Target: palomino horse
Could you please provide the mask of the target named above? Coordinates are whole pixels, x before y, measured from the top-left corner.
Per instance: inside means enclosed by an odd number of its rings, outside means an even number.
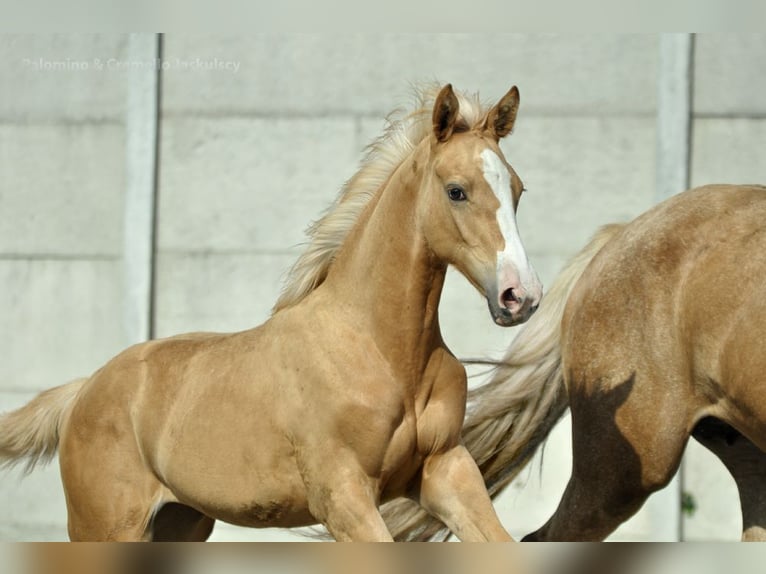
[[[494,322],[505,327],[525,321],[538,306],[542,287],[528,261],[517,230],[515,212],[524,186],[501,152],[498,141],[512,131],[520,99],[515,86],[488,112],[475,99],[456,95],[449,85],[422,95],[420,109],[391,123],[386,133],[373,144],[359,172],[345,186],[332,209],[309,231],[313,239],[292,270],[271,319],[253,330],[229,334],[194,333],[140,344],[125,350],[89,378],[43,392],[29,404],[0,418],[0,460],[10,463],[26,458],[29,468],[58,449],[68,511],[68,531],[72,540],[205,540],[217,520],[253,527],[323,524],[337,540],[391,540],[377,507],[379,503],[401,495],[414,498],[464,540],[509,540],[497,517],[477,466],[460,441],[467,392],[465,370],[442,341],[437,312],[447,265],[454,264],[487,299]]]
[[[572,416],[574,470],[554,517],[526,540],[602,540],[638,510],[650,494],[666,485],[675,473],[690,435],[720,457],[739,486],[744,540],[766,539],[766,381],[766,354],[763,349],[766,333],[766,187],[718,185],[688,191],[665,201],[627,225],[606,226],[557,278],[535,317],[524,326],[489,382],[469,395],[469,412],[463,432],[464,443],[478,462],[493,497],[519,473],[569,406]],[[438,537],[444,534],[438,522],[399,500],[383,510],[396,538],[412,539]]]

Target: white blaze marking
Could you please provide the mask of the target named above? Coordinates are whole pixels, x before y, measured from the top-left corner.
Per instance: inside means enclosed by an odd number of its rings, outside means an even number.
[[[519,275],[520,282],[525,290],[529,290],[537,280],[529,262],[518,229],[516,215],[513,207],[510,182],[510,175],[507,168],[495,152],[487,148],[481,154],[483,165],[484,177],[500,203],[496,216],[501,233],[505,241],[504,251],[498,251],[497,262],[497,271],[498,281],[503,280],[503,270],[507,271],[509,267],[515,268]],[[498,289],[503,290],[502,286],[498,284]]]

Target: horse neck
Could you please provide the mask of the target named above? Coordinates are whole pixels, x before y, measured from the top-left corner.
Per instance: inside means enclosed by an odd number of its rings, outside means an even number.
[[[424,174],[416,168],[427,164],[428,146],[420,146],[404,161],[372,200],[349,235],[331,268],[325,283],[328,288],[334,289],[344,311],[350,313],[359,326],[374,335],[382,352],[390,356],[392,364],[408,369],[422,370],[432,349],[439,342],[438,307],[446,271],[446,263],[437,260],[430,250],[418,225],[418,214],[422,212],[420,190]]]

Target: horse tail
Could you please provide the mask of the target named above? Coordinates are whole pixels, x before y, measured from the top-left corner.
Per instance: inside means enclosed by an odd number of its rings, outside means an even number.
[[[543,299],[539,309],[521,329],[502,360],[493,365],[491,380],[469,392],[466,418],[462,433],[462,442],[477,462],[490,494],[494,498],[511,482],[528,463],[568,408],[568,399],[561,367],[560,328],[565,307],[571,291],[595,255],[624,226],[610,225],[602,228],[591,241],[566,267],[557,277]],[[446,539],[449,535],[444,525],[409,500],[397,499],[382,508],[383,516],[396,540],[419,540]]]
[[[26,459],[25,472],[30,473],[38,463],[46,463],[55,455],[58,447],[60,428],[65,415],[70,409],[77,394],[87,379],[83,378],[42,392],[23,407],[0,416],[0,468],[11,467]]]

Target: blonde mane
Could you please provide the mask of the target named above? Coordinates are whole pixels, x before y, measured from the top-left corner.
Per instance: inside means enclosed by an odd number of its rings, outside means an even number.
[[[437,84],[415,90],[416,106],[410,113],[399,108],[387,115],[385,131],[368,146],[358,171],[341,189],[335,200],[320,219],[311,224],[306,231],[309,241],[306,248],[288,272],[279,298],[273,308],[273,312],[296,305],[323,282],[338,250],[370,200],[419,143],[432,132],[431,116],[433,105],[440,88]],[[469,95],[456,92],[459,103],[459,121],[468,128],[476,126],[484,118],[486,111],[477,94]]]

